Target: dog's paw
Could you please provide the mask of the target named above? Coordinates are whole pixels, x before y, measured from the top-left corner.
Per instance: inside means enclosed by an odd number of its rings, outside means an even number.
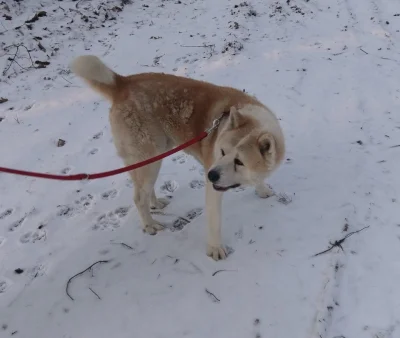
[[[275,194],[272,189],[267,186],[263,185],[260,185],[256,187],[256,194],[261,198],[267,198],[273,196]]]
[[[222,246],[218,246],[208,245],[207,250],[207,255],[215,260],[215,261],[222,260],[226,259],[227,255],[226,251]]]
[[[158,231],[162,231],[164,228],[164,226],[158,223],[154,222],[154,223],[147,225],[143,228],[143,231],[151,235],[155,235]]]
[[[157,198],[156,200],[152,201],[151,202],[151,206],[150,204],[151,209],[163,209],[171,202],[168,199],[164,198]]]

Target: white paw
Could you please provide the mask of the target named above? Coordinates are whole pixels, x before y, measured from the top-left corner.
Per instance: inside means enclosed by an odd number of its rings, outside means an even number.
[[[153,209],[162,209],[166,207],[170,202],[168,199],[164,198],[159,198],[154,201],[151,202],[151,206],[149,206]]]
[[[267,186],[263,185],[261,185],[256,187],[256,194],[261,198],[267,198],[273,196],[274,194],[273,190]]]
[[[207,255],[212,258],[216,261],[226,259],[227,255],[226,251],[225,250],[222,246],[218,246],[208,245],[207,251]]]
[[[155,222],[149,225],[146,225],[143,229],[143,231],[151,235],[155,235],[158,231],[160,231],[164,229],[164,226],[158,223]]]

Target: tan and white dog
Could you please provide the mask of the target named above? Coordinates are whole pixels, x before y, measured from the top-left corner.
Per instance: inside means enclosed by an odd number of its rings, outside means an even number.
[[[112,102],[109,116],[114,142],[119,155],[127,166],[162,153],[199,135],[212,125],[213,121],[226,112],[226,117],[221,119],[219,127],[200,142],[186,149],[186,152],[194,156],[205,168],[207,174],[206,195],[206,207],[208,226],[208,245],[207,254],[216,260],[226,258],[226,252],[221,241],[221,202],[223,192],[236,187],[250,185],[254,186],[258,195],[263,198],[270,197],[273,193],[264,183],[264,179],[270,175],[283,160],[285,149],[284,137],[278,120],[272,112],[255,98],[235,89],[177,76],[160,73],[145,73],[127,76],[121,76],[110,69],[96,56],[87,55],[76,58],[71,65],[73,72],[82,78],[94,89]],[[156,197],[154,187],[161,165],[160,161],[130,172],[135,187],[134,200],[140,216],[143,228],[148,233],[153,235],[164,227],[151,217],[150,208],[162,209],[168,204],[168,200]]]

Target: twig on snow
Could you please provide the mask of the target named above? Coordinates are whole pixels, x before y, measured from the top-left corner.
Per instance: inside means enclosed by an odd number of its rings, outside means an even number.
[[[133,250],[135,249],[131,246],[125,243],[121,242],[114,242],[111,244],[117,244],[127,248],[131,250]]]
[[[211,45],[182,45],[179,47],[192,48],[196,48],[200,47],[207,48],[215,47],[215,45],[213,44],[209,44]]]
[[[206,293],[212,298],[213,302],[218,302],[219,304],[220,300],[220,299],[217,298],[213,293],[206,289],[205,288]]]
[[[36,68],[36,67],[31,56],[30,52],[26,46],[22,44],[18,44],[20,45],[15,45],[7,46],[6,48],[12,47],[16,47],[16,49],[15,53],[12,58],[9,58],[10,62],[10,63],[3,72],[3,76],[6,75],[7,72],[11,67],[14,62],[21,68],[25,70],[26,70],[32,67],[32,68]],[[18,63],[16,59],[18,56],[19,49],[20,47],[24,47],[27,52],[32,65],[30,67],[26,68],[22,66]]]
[[[400,147],[400,143],[399,145],[395,145],[390,147],[391,148],[395,148]]]
[[[61,76],[61,78],[62,78],[67,82],[72,85],[73,83],[66,79],[65,77]]]
[[[339,247],[343,252],[344,250],[342,246],[342,245],[347,238],[366,229],[370,227],[371,226],[367,226],[359,230],[352,232],[348,234],[343,238],[339,240],[334,242],[335,243],[330,242],[329,244],[331,245],[327,250],[320,252],[312,256],[315,257],[324,254],[330,251],[335,247]]]
[[[214,276],[221,272],[233,272],[237,270],[232,270],[220,269],[222,270],[218,270],[213,273],[212,276]]]
[[[101,298],[90,286],[89,289],[100,301],[101,299]]]
[[[369,54],[369,53],[365,51],[365,50],[360,47],[358,48],[367,55]]]
[[[70,295],[69,291],[69,287],[74,278],[75,278],[83,274],[88,271],[92,270],[93,267],[98,264],[108,263],[110,261],[108,260],[104,260],[102,261],[98,261],[94,263],[84,270],[76,274],[70,278],[69,279],[67,282],[65,291],[66,291],[67,296],[73,301],[74,301],[74,298]]]

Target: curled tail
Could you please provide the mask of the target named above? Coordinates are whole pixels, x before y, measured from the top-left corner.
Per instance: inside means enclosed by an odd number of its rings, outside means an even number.
[[[117,88],[117,84],[118,80],[123,77],[113,71],[101,61],[98,57],[91,55],[84,55],[80,56],[73,60],[70,66],[71,70],[78,76],[85,80],[93,89],[112,101]]]

